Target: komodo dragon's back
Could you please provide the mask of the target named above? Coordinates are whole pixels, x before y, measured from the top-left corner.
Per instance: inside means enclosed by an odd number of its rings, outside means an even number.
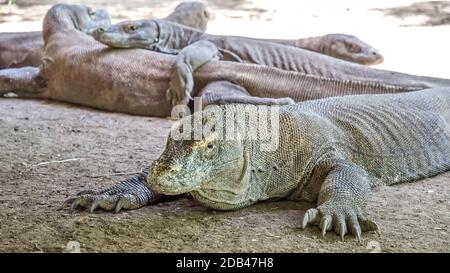
[[[358,165],[364,167],[368,173],[371,187],[382,184],[394,184],[432,176],[450,169],[450,93],[448,89],[438,89],[428,92],[415,92],[406,94],[340,97],[303,103],[291,106],[284,110],[289,116],[293,113],[312,113],[327,122],[332,131],[322,147],[334,147],[344,152],[348,158]]]

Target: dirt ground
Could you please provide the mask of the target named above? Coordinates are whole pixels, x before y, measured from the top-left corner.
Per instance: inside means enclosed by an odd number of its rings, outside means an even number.
[[[186,198],[117,214],[98,211],[93,214],[82,211],[71,212],[59,209],[64,200],[82,189],[107,187],[148,165],[161,154],[172,120],[104,112],[77,106],[47,101],[4,98],[0,100],[0,252],[62,252],[76,249],[79,242],[81,252],[321,252],[450,252],[450,172],[412,183],[376,189],[371,196],[368,215],[377,221],[383,231],[381,236],[371,233],[364,234],[360,245],[350,236],[342,243],[333,232],[322,238],[317,228],[300,229],[300,220],[306,210],[315,204],[290,202],[263,203],[234,212],[216,212],[205,208]],[[245,21],[252,25],[258,22],[265,26],[281,24],[283,11],[291,17],[298,13],[289,13],[286,7],[270,7],[267,1],[237,1],[209,1],[211,9],[217,12],[210,26],[213,32],[232,32],[232,27]],[[424,62],[416,66],[401,64],[403,51],[393,42],[393,49],[387,50],[386,60],[393,59],[391,63],[384,64],[388,68],[397,69],[396,63],[412,72],[430,74],[441,73],[435,76],[450,77],[448,66],[450,53],[443,51],[441,58],[433,60],[413,58]],[[11,30],[10,26],[20,28],[36,24],[50,1],[42,1],[44,6],[26,5],[12,7],[11,13],[4,13],[0,20],[0,31]],[[349,1],[359,9],[384,22],[383,28],[396,29],[388,35],[401,31],[400,25],[409,25],[428,20],[405,21],[372,9],[376,8],[385,9],[384,0],[363,5]],[[122,13],[124,2],[99,1],[99,5],[108,5],[116,19],[123,19],[143,11],[133,7],[139,0],[127,2],[131,7]],[[444,26],[434,27],[412,26],[413,29],[444,44],[449,42],[441,37],[450,30],[443,19]],[[155,15],[167,14],[177,1],[148,1],[149,10],[162,10]],[[304,5],[308,18],[300,18],[301,22],[324,17],[328,9],[314,17],[314,8],[302,1],[295,1]],[[375,34],[366,34],[368,38],[389,48],[386,41]],[[433,9],[445,19],[447,6],[440,4],[443,9]],[[447,69],[434,70],[437,64],[447,62]],[[331,28],[317,26],[317,35]],[[24,19],[22,10],[28,10],[32,17]],[[434,55],[435,42],[427,47]],[[401,1],[398,6],[411,4],[413,1]],[[290,38],[298,34],[286,29]],[[275,36],[273,29],[263,34]],[[249,30],[236,29],[239,35]],[[411,38],[410,29],[403,36]],[[231,24],[224,28],[227,19]]]

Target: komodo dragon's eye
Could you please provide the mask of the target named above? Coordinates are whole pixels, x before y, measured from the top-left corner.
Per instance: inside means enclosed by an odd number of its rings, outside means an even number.
[[[135,25],[128,25],[127,27],[127,31],[130,32],[134,32],[139,28]]]
[[[362,51],[361,50],[361,48],[357,45],[353,43],[347,43],[347,48],[348,46],[349,51],[354,53]]]
[[[96,11],[91,9],[88,9],[88,14],[91,16],[95,16],[96,15]]]
[[[214,144],[211,142],[207,144],[208,149],[213,149],[214,148]]]

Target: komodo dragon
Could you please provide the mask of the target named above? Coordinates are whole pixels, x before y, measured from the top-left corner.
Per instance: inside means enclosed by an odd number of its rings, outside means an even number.
[[[127,21],[111,26],[108,30],[100,29],[94,37],[99,41],[111,47],[120,48],[139,48],[148,49],[163,53],[176,54],[182,49],[188,46],[195,46],[195,43],[201,40],[206,40],[212,42],[223,51],[237,54],[233,58],[255,63],[255,59],[248,59],[249,55],[241,52],[234,52],[234,44],[242,42],[244,38],[231,36],[219,35],[213,35],[188,27],[171,22],[164,22],[160,20],[137,20],[135,21]],[[373,65],[381,63],[384,59],[378,50],[354,36],[343,34],[330,34],[322,36],[290,40],[272,39],[254,39],[257,40],[287,45],[298,48],[302,48],[352,62],[368,65]]]
[[[285,199],[317,202],[318,207],[307,210],[302,221],[302,227],[315,223],[319,224],[323,235],[333,228],[341,238],[349,231],[360,240],[361,231],[378,230],[378,225],[364,216],[368,195],[373,187],[407,182],[435,175],[450,170],[450,88],[437,88],[428,90],[399,94],[363,95],[329,98],[279,107],[279,129],[274,136],[278,141],[278,149],[262,150],[263,140],[247,137],[244,133],[258,124],[251,120],[267,120],[267,128],[275,130],[274,122],[267,116],[270,106],[234,104],[216,106],[216,128],[197,140],[173,138],[173,133],[183,130],[190,133],[183,125],[191,124],[191,119],[172,130],[163,153],[146,171],[103,191],[85,191],[67,201],[73,210],[79,206],[89,208],[91,212],[99,207],[108,210],[134,209],[154,203],[165,195],[189,194],[196,200],[208,207],[218,210],[232,210],[242,208],[260,201]],[[199,117],[204,127],[215,117],[207,110],[193,114]],[[226,138],[224,128],[229,128],[230,121],[240,133],[241,138]],[[239,127],[238,123],[243,121],[245,126]]]
[[[53,99],[92,107],[105,110],[148,116],[170,116],[173,106],[166,98],[166,91],[169,87],[172,67],[178,56],[169,55],[141,49],[126,49],[118,50],[110,49],[79,30],[74,24],[73,17],[87,26],[99,24],[89,14],[87,8],[82,6],[60,4],[52,7],[45,16],[43,34],[45,45],[45,56],[39,69],[25,68],[0,70],[0,95],[12,91],[23,97]],[[222,90],[228,94],[234,92],[244,94],[230,98],[235,102],[245,101],[281,104],[292,103],[291,98],[296,101],[327,97],[363,93],[386,93],[401,92],[441,86],[450,86],[450,80],[415,76],[395,72],[372,69],[368,67],[344,61],[306,50],[270,43],[260,42],[248,51],[255,56],[264,56],[264,63],[273,64],[282,61],[289,65],[296,66],[300,72],[288,71],[266,66],[223,61],[212,61],[202,66],[195,74],[196,92]],[[199,54],[204,51],[194,51]],[[35,87],[42,84],[42,88]]]
[[[257,64],[317,76],[323,79],[327,78],[343,80],[371,81],[396,85],[423,88],[431,87],[438,82],[448,87],[449,80],[442,81],[435,79],[432,85],[418,83],[416,80],[423,81],[425,77],[418,77],[412,78],[403,74],[387,71],[377,70],[331,58],[302,49],[269,42],[264,40],[242,37],[211,35],[193,29],[169,22],[164,22],[157,20],[139,20],[123,22],[112,26],[108,29],[100,29],[93,34],[95,39],[113,48],[144,48],[159,52],[178,54],[174,65],[168,98],[174,104],[186,104],[191,99],[194,87],[194,82],[192,73],[209,61],[224,55],[231,57],[224,59]],[[221,88],[222,92],[216,91],[214,96],[208,96],[218,101],[227,101],[262,104],[273,101],[264,99],[256,99],[253,97],[289,97],[297,101],[307,100],[303,93],[301,97],[294,91],[295,87],[291,85],[292,89],[287,93],[282,93],[279,89],[262,92],[233,88],[233,92],[227,92],[227,88]],[[325,86],[319,84],[321,91],[310,86],[310,92],[315,94],[327,92]],[[277,40],[282,43],[294,43],[294,40]],[[237,94],[241,94],[239,101],[235,100]],[[334,85],[330,91],[338,92]],[[357,91],[351,91],[346,87],[350,93],[362,93]],[[281,78],[275,79],[283,84]],[[270,92],[278,91],[275,95]],[[205,102],[211,103],[210,99]],[[248,94],[254,96],[249,98]],[[401,79],[406,76],[405,80]]]
[[[11,68],[16,68],[30,66],[36,67],[40,65],[40,61],[43,56],[44,44],[42,33],[43,32],[38,31],[34,32],[20,32],[0,33],[0,69]],[[183,2],[176,6],[173,12],[163,19],[160,20],[173,22],[204,31],[205,30],[210,17],[209,12],[204,4],[199,2]],[[94,10],[90,9],[90,13],[94,16]]]
[[[346,34],[328,34],[321,36],[302,38],[295,40],[265,39],[268,41],[289,45],[306,49],[337,58],[365,65],[374,65],[382,63],[384,59],[383,55],[376,49],[355,36]]]

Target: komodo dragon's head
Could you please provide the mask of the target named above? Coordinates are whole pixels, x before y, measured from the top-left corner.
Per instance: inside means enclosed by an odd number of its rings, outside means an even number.
[[[111,24],[111,19],[109,13],[103,9],[95,10],[89,7],[81,5],[76,5],[58,4],[53,6],[47,13],[44,20],[44,38],[54,31],[64,29],[73,29],[73,28],[90,35],[98,28],[108,28]]]
[[[241,140],[224,139],[215,131],[197,140],[192,140],[193,132],[184,131],[189,139],[179,139],[180,135],[175,135],[186,129],[187,124],[191,124],[191,116],[183,119],[189,121],[180,123],[172,128],[164,153],[151,165],[147,182],[150,188],[165,195],[175,195],[189,193],[198,201],[209,207],[220,210],[238,209],[255,202],[249,195],[251,185],[248,178],[249,170],[249,156],[244,144]],[[193,116],[201,113],[197,112]]]
[[[352,35],[342,34],[329,34],[325,36],[330,37],[331,44],[329,49],[331,55],[337,58],[342,59],[361,64],[366,65],[374,65],[382,63],[384,61],[384,57],[380,53],[379,51],[370,45],[364,42],[358,38]]]
[[[113,48],[138,48],[151,49],[159,44],[163,44],[171,38],[176,39],[165,34],[171,31],[167,29],[174,25],[182,25],[187,28],[192,28],[199,31],[204,31],[211,15],[203,3],[195,2],[183,2],[176,7],[173,13],[164,19],[160,20],[131,20],[119,23],[107,28],[99,28],[93,35],[96,40]]]
[[[113,48],[145,48],[149,49],[153,46],[159,44],[161,41],[161,23],[157,20],[134,20],[132,21],[126,21],[113,25],[106,29],[102,28],[97,29],[93,34],[93,36],[96,40]]]
[[[200,30],[205,31],[207,27],[207,24],[211,17],[211,15],[206,5],[203,3],[195,1],[187,1],[185,2],[181,2],[169,16],[164,19],[165,20],[190,27]]]

